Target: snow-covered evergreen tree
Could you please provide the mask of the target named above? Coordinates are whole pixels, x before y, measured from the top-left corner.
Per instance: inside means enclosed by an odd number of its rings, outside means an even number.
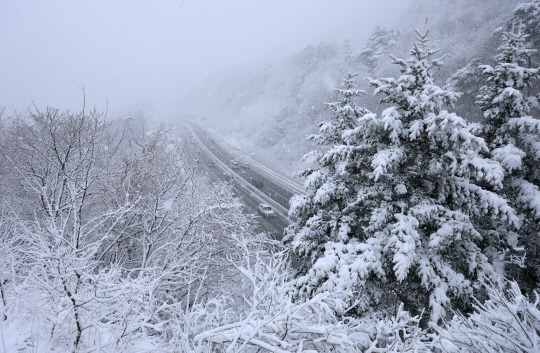
[[[509,23],[509,27],[514,23],[521,23],[523,27],[523,33],[529,36],[528,40],[530,41],[532,48],[540,48],[540,0],[535,0],[531,2],[519,4],[514,10],[512,14],[513,15]],[[530,63],[534,66],[540,65],[540,55],[539,51],[531,54]]]
[[[355,61],[355,56],[349,40],[345,40],[342,46],[342,62],[341,69],[343,70],[347,70],[347,72],[351,72]]]
[[[524,34],[523,24],[514,24],[512,29],[503,33],[503,42],[495,58],[497,62],[496,66],[484,65],[480,66],[488,83],[483,86],[477,102],[482,110],[485,119],[482,130],[484,137],[492,151],[493,158],[502,164],[507,175],[505,179],[505,195],[514,202],[513,206],[520,211],[522,220],[520,244],[527,249],[525,272],[521,283],[529,290],[537,288],[540,278],[540,167],[540,119],[531,116],[532,112],[539,108],[538,96],[531,93],[531,85],[540,78],[540,69],[526,67],[529,56],[533,51],[527,47],[528,35]]]
[[[328,122],[323,122],[318,124],[319,134],[311,135],[307,140],[312,140],[319,144],[332,146],[343,143],[342,134],[345,130],[351,129],[357,126],[357,119],[368,112],[365,108],[356,106],[354,102],[354,98],[364,95],[364,91],[355,88],[355,78],[358,74],[350,73],[343,78],[341,88],[335,90],[339,98],[336,102],[324,103],[332,114],[332,119]]]
[[[391,105],[378,116],[369,112],[360,117],[352,129],[342,132],[342,144],[334,143],[330,150],[319,156],[319,169],[306,171],[307,195],[292,198],[290,214],[299,220],[289,227],[286,239],[297,254],[307,257],[307,264],[296,279],[296,295],[309,297],[318,292],[332,291],[346,299],[360,312],[374,308],[395,308],[403,301],[406,310],[418,312],[427,307],[433,322],[444,316],[446,308],[466,308],[479,279],[493,272],[491,264],[497,248],[504,240],[485,223],[486,217],[496,217],[515,224],[517,219],[505,200],[483,186],[502,187],[503,171],[499,163],[482,157],[487,148],[484,140],[471,133],[464,119],[444,109],[456,99],[456,93],[442,89],[434,84],[432,70],[441,63],[431,57],[436,51],[428,49],[427,33],[419,33],[408,60],[392,58],[402,72],[402,77],[370,81],[376,88],[375,93],[384,95],[380,103]],[[321,131],[325,133],[321,141],[339,141],[338,137],[330,140],[326,131],[333,131],[323,122]]]
[[[286,232],[288,235],[286,239],[292,240],[295,248],[297,243],[301,245],[300,252],[313,257],[318,257],[323,249],[321,245],[333,239],[342,239],[350,230],[358,228],[358,222],[354,217],[350,217],[345,210],[350,202],[356,198],[356,190],[354,186],[347,183],[348,178],[341,166],[337,164],[330,154],[316,150],[310,152],[304,156],[304,160],[314,163],[315,168],[304,170],[300,175],[307,178],[306,185],[309,195],[296,195],[291,200],[291,209],[290,214],[299,217],[301,221],[289,227]],[[353,99],[366,93],[355,88],[354,78],[357,74],[347,74],[343,80],[341,88],[336,90],[338,97],[337,101],[325,104],[332,114],[332,119],[318,124],[319,133],[308,137],[308,139],[320,145],[335,148],[341,148],[344,144],[342,132],[355,128],[359,117],[369,112],[364,108],[356,106]]]
[[[396,43],[400,32],[397,30],[391,30],[379,27],[376,27],[375,29],[368,39],[366,47],[359,53],[360,60],[369,68],[369,72],[373,72],[379,66],[381,61],[388,56],[390,50]]]
[[[482,81],[481,72],[479,68],[480,60],[476,58],[470,61],[469,63],[458,70],[447,80],[445,88],[452,91],[458,92],[461,95],[454,105],[454,111],[458,114],[466,114],[469,121],[476,121],[478,122],[482,120],[482,113],[476,104],[476,97],[480,88],[485,82]]]

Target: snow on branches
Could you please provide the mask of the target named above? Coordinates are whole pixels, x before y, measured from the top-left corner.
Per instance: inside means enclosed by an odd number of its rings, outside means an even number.
[[[481,88],[477,103],[483,112],[485,120],[482,125],[481,133],[492,150],[492,159],[501,163],[505,172],[504,188],[502,192],[518,212],[522,224],[518,236],[518,243],[526,248],[527,254],[524,269],[516,269],[529,292],[537,288],[540,275],[540,264],[538,260],[540,249],[539,245],[540,225],[538,214],[538,186],[540,186],[540,176],[538,172],[538,159],[540,155],[540,119],[534,116],[538,114],[539,102],[539,94],[532,91],[538,88],[536,83],[540,78],[540,68],[527,67],[531,57],[536,50],[532,49],[529,40],[531,33],[527,26],[534,23],[524,23],[520,20],[509,25],[506,31],[502,32],[502,42],[494,58],[496,62],[495,66],[480,65],[487,83]],[[523,8],[538,9],[538,2],[518,6],[513,15],[519,17],[524,17]]]
[[[468,316],[457,313],[451,321],[447,322],[445,326],[434,326],[438,335],[433,335],[435,347],[446,353],[471,352],[485,353],[508,352],[537,352],[540,348],[540,313],[537,294],[534,302],[530,302],[521,292],[517,283],[504,281],[502,285],[489,282],[484,283],[489,298],[485,303],[475,302],[475,312]],[[506,290],[503,285],[507,286]]]
[[[375,93],[383,95],[381,103],[390,105],[379,116],[369,113],[359,116],[354,127],[348,127],[320,159],[322,168],[309,173],[317,175],[318,182],[309,181],[308,195],[296,199],[289,212],[300,220],[289,227],[287,240],[298,254],[307,256],[305,265],[296,281],[295,292],[297,296],[309,298],[323,292],[334,292],[349,303],[355,303],[357,312],[395,306],[403,301],[406,309],[418,313],[427,306],[432,321],[437,322],[451,308],[469,308],[468,301],[481,278],[492,273],[493,249],[503,246],[505,241],[495,225],[486,230],[485,219],[491,218],[512,227],[520,223],[504,198],[491,191],[502,187],[504,172],[499,162],[483,158],[488,149],[483,139],[475,135],[464,119],[446,110],[459,95],[435,85],[432,74],[433,68],[442,64],[432,56],[437,52],[428,48],[427,33],[418,33],[418,38],[408,59],[393,58],[403,76],[369,81],[375,87]]]

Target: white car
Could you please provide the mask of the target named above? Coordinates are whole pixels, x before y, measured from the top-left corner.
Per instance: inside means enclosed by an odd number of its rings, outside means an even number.
[[[275,216],[275,212],[274,211],[269,204],[261,203],[258,208],[259,213],[266,217],[273,217]]]

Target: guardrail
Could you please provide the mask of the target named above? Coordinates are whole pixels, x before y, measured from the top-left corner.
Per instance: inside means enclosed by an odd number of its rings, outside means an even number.
[[[291,221],[288,216],[288,210],[257,189],[242,177],[236,173],[231,169],[209,150],[201,140],[195,131],[189,125],[185,124],[187,128],[194,137],[203,150],[204,149],[208,156],[223,170],[232,175],[237,184],[241,186],[245,190],[250,192],[250,195],[262,203],[267,203],[274,207],[275,211],[288,222],[291,223]]]

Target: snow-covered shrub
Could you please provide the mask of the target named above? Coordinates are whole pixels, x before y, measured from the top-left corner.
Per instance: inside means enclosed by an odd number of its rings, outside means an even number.
[[[477,302],[473,313],[467,316],[462,314],[456,314],[453,319],[442,326],[434,326],[437,334],[433,336],[435,347],[446,353],[480,353],[523,352],[531,353],[540,351],[540,311],[538,294],[531,300],[524,296],[516,282],[505,281],[500,284],[489,282],[485,283],[489,299],[483,303]]]
[[[247,278],[250,287],[244,299],[246,308],[236,320],[214,322],[214,326],[198,334],[193,338],[197,347],[207,347],[210,343],[228,352],[253,352],[262,350],[281,353],[294,352],[428,352],[425,332],[419,328],[419,317],[412,317],[400,307],[395,316],[383,319],[374,316],[361,319],[348,317],[346,303],[332,293],[320,293],[305,301],[295,301],[290,294],[291,278],[288,268],[288,262],[283,251],[268,257],[257,256],[254,260],[246,248],[246,260],[236,268]],[[213,315],[212,311],[207,315]]]
[[[254,216],[243,214],[241,202],[232,196],[230,186],[223,184],[205,185],[205,180],[196,176],[194,165],[184,153],[178,137],[171,129],[162,127],[152,132],[124,123],[108,124],[100,113],[73,113],[50,109],[12,118],[7,127],[11,134],[2,135],[2,145],[9,139],[17,140],[1,153],[10,168],[2,171],[13,183],[9,193],[2,194],[8,206],[0,217],[0,286],[2,319],[6,316],[5,329],[19,331],[17,349],[39,344],[43,351],[93,350],[128,351],[139,345],[150,351],[167,346],[178,333],[192,330],[185,322],[196,313],[191,308],[205,306],[226,294],[230,297],[224,310],[232,310],[243,289],[243,280],[228,259],[238,259],[237,244],[241,238],[252,251],[270,245],[268,239],[255,234]],[[26,321],[31,322],[27,329],[19,329]]]

